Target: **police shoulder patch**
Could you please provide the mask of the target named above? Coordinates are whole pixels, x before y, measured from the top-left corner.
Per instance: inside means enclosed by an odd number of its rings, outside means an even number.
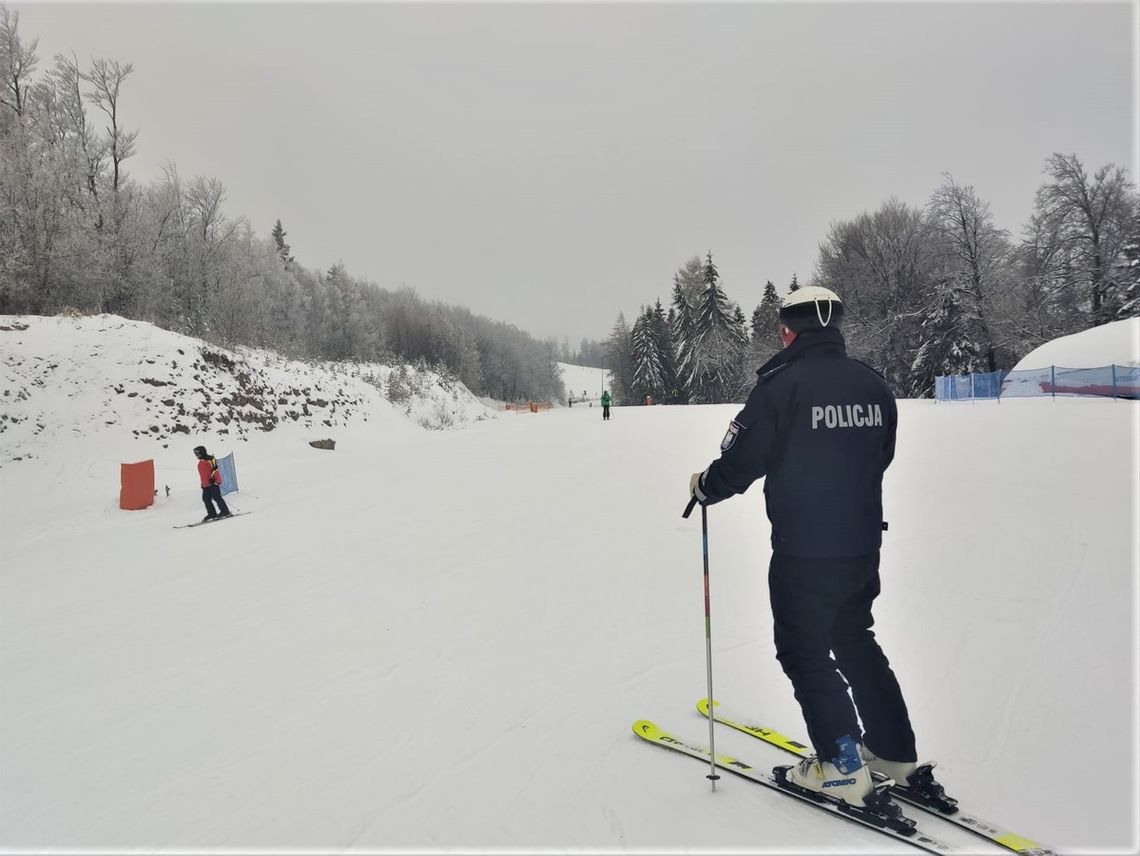
[[[739,423],[734,420],[731,421],[728,429],[721,443],[720,447],[722,452],[728,451],[734,444],[743,428]]]

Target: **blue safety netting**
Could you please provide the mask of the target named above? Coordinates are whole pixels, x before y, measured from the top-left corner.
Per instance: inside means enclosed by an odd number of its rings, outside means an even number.
[[[979,373],[957,376],[939,376],[935,378],[935,396],[937,400],[962,400],[991,399],[1003,397],[1086,396],[1136,399],[1140,398],[1140,366],[1110,366],[1080,369],[1055,366],[1031,370]]]
[[[935,397],[939,400],[994,399],[1000,396],[1002,388],[1002,380],[1006,374],[1005,370],[991,373],[976,373],[960,376],[939,376],[935,378]]]

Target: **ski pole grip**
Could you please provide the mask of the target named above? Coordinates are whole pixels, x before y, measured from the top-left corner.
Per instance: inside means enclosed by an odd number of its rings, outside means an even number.
[[[694,508],[698,502],[697,498],[695,496],[691,498],[682,515],[684,519],[690,518],[689,517]]]

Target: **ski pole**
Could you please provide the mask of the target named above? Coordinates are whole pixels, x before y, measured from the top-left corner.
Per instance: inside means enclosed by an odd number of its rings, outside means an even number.
[[[707,508],[702,503],[702,539],[706,654],[707,697],[711,706],[713,702],[711,623],[708,548]],[[717,774],[714,735],[714,719],[710,714],[709,723],[710,773],[707,777],[711,782],[712,789],[715,793],[715,782],[721,777]],[[683,518],[688,518],[697,502],[696,497],[692,497],[683,514]]]

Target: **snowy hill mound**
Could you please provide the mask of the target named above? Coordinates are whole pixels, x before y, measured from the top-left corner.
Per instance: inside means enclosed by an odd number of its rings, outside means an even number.
[[[62,441],[99,435],[138,441],[137,455],[148,456],[181,436],[232,441],[289,426],[306,436],[327,437],[335,430],[380,421],[387,427],[408,423],[426,428],[452,427],[487,418],[494,412],[475,398],[461,383],[409,366],[337,363],[312,364],[287,360],[271,352],[243,348],[227,350],[141,322],[105,315],[91,317],[0,316],[0,438],[4,442],[0,464],[42,454]]]
[[[1071,368],[1094,368],[1112,365],[1125,366],[1140,366],[1140,318],[1131,318],[1097,327],[1059,338],[1043,344],[1028,354],[1014,367],[1014,371],[1042,369],[1052,366]]]

